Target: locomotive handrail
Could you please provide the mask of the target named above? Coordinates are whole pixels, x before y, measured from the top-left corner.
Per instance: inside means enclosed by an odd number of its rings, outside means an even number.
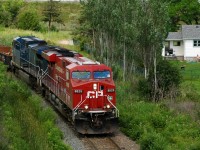
[[[57,87],[58,81],[57,81],[51,77],[47,72],[44,77],[43,75],[43,79],[45,76],[49,77],[49,79],[51,79],[55,84],[56,85],[52,85],[56,87],[55,88],[54,90],[54,87],[53,87],[52,91],[55,92],[53,93],[57,95],[58,94],[57,91]],[[45,81],[46,80],[42,80],[42,84],[43,83],[47,86],[48,86]],[[51,86],[49,87],[50,89],[51,87]],[[43,70],[42,69],[42,71],[43,71]],[[41,78],[42,78],[42,77],[41,76]],[[40,78],[40,80],[41,80],[41,79]]]
[[[42,79],[42,77],[45,77],[43,75],[40,75],[40,71],[42,71],[42,73],[45,73],[45,76],[47,75],[51,80],[53,80],[55,84],[55,89],[54,89],[55,91],[54,92],[57,93],[57,87],[56,87],[58,83],[58,82],[48,75],[48,72],[46,72],[48,70],[48,68],[46,69],[46,71],[43,71],[42,69],[41,70],[40,67],[26,60],[21,57],[20,57],[23,60],[32,65],[36,68],[38,68],[37,77],[39,81]],[[29,68],[30,69],[30,67]],[[29,71],[30,72],[30,70]],[[46,72],[46,73],[45,72]]]
[[[64,81],[68,81],[66,80],[60,76],[57,76],[63,80]]]
[[[79,107],[85,102],[87,98],[84,98],[86,99],[82,101],[82,97],[81,95],[81,100],[73,110],[73,121],[75,118],[74,119],[75,115],[74,112],[76,112]]]
[[[41,73],[41,78],[40,79],[44,78],[48,73],[48,67],[44,72],[42,68],[41,70],[42,74]]]
[[[109,100],[108,100],[111,105],[116,109],[116,117],[119,117],[119,111],[115,105]],[[106,96],[107,96],[107,95],[106,94]]]
[[[21,59],[34,66],[34,67],[39,69],[37,73],[37,78],[39,78],[39,73],[41,69],[40,68],[40,67],[34,64],[29,61],[26,60],[21,57],[19,58]],[[29,68],[30,70],[30,67]],[[29,70],[29,72],[30,72],[30,71]]]
[[[79,107],[85,102],[87,98],[86,99],[82,101],[82,99],[73,110],[73,121],[74,119],[74,115],[75,117],[74,112],[76,112]],[[119,117],[119,111],[117,107],[110,101],[108,100],[111,105],[116,109],[116,117]],[[105,96],[107,96],[106,94]]]
[[[45,75],[45,76],[42,77],[45,77],[47,75],[47,76],[55,82],[56,82],[57,85],[58,81],[57,81],[51,77],[48,73],[48,71]],[[43,71],[41,68],[41,72],[42,70],[45,74],[46,71]]]
[[[73,110],[74,111],[75,111],[85,102],[87,98],[86,99],[82,101],[82,99]]]
[[[57,81],[50,76],[51,75],[46,74],[49,78],[53,80],[56,84],[59,82]]]

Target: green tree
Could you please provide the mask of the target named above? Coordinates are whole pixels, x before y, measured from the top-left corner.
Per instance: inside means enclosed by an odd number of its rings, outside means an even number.
[[[169,13],[171,20],[171,26],[172,30],[176,31],[179,27],[177,26],[181,23],[190,24],[199,24],[200,22],[200,2],[197,0],[171,0],[169,7]]]
[[[142,91],[142,94],[147,96],[148,98],[153,99],[155,100],[153,101],[159,101],[159,100],[167,97],[174,98],[178,93],[178,88],[181,82],[181,74],[178,68],[177,67],[172,65],[169,61],[163,60],[159,60],[156,71],[157,82],[156,89],[151,87],[155,85],[155,74],[154,70],[151,70],[150,73],[149,77],[146,81],[146,83],[144,81],[140,86],[140,91]],[[141,87],[144,86],[144,83],[146,87]]]
[[[1,3],[0,6],[0,24],[6,27],[9,27],[7,26],[11,25],[12,22],[11,13],[4,8],[2,4],[2,2],[0,2]]]
[[[25,2],[22,0],[7,0],[5,1],[0,1],[0,24],[1,24],[7,27],[12,25],[15,24],[16,20],[16,18],[21,8],[24,6]]]
[[[89,0],[85,1],[82,1],[83,6],[83,10],[80,27],[82,36],[89,35],[88,42],[93,46],[93,53],[97,58],[97,59],[106,64],[111,66],[116,65],[121,66],[123,70],[123,80],[127,80],[133,73],[136,73],[137,67],[140,68],[140,67],[144,68],[144,77],[148,80],[150,71],[153,70],[154,74],[154,81],[151,88],[153,88],[156,94],[158,89],[157,68],[158,62],[161,57],[162,43],[166,37],[169,18],[167,11],[168,3],[164,0],[160,1],[154,0],[147,0],[149,1],[141,0],[112,0],[108,1],[104,0]],[[84,31],[83,27],[86,27]],[[84,26],[81,25],[84,23]]]
[[[61,17],[61,8],[58,1],[49,0],[45,6],[43,10],[43,21],[48,22],[48,25],[49,31],[52,27],[52,23],[54,22],[62,24],[64,24],[64,22],[62,18]]]
[[[17,27],[18,27],[25,30],[36,30],[36,31],[40,30],[40,18],[37,16],[39,16],[36,10],[31,9],[27,9],[22,11],[21,11],[19,15],[18,14]]]

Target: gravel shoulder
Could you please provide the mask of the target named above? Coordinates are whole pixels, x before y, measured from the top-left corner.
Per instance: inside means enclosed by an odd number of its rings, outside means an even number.
[[[85,150],[85,148],[84,144],[77,136],[75,132],[72,127],[71,127],[63,121],[62,116],[61,118],[58,114],[57,116],[56,123],[59,129],[62,131],[63,135],[63,141],[64,143],[69,145],[71,146],[73,150]]]
[[[62,131],[63,135],[63,142],[66,144],[71,146],[73,150],[91,150],[91,149],[88,143],[87,138],[83,138],[86,136],[82,135],[81,135],[75,131],[72,125],[70,125],[70,123],[66,121],[66,119],[59,114],[58,115],[58,110],[57,112],[54,108],[54,111],[56,111],[56,124],[58,128]],[[125,135],[120,131],[117,131],[117,132],[111,135],[110,136],[113,141],[123,150],[139,150],[140,148],[138,144],[136,144],[136,142],[131,140],[130,138]],[[46,107],[53,107],[52,105],[50,106],[51,105],[47,102],[45,100],[43,104],[45,108]]]
[[[136,142],[132,140],[121,132],[122,131],[119,131],[117,132],[111,137],[114,142],[118,144],[121,148],[121,149],[126,150],[139,150],[140,148],[140,147]]]

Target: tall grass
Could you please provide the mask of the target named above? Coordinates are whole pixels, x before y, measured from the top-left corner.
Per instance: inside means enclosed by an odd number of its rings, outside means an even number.
[[[181,62],[171,62],[177,65],[181,70],[181,66],[184,66],[185,68],[182,72],[183,78],[183,82],[180,89],[180,94],[177,99],[173,99],[171,104],[173,107],[166,105],[166,102],[164,101],[158,104],[154,103],[146,102],[142,97],[138,96],[137,89],[137,82],[131,82],[127,83],[117,82],[117,91],[118,107],[120,111],[120,122],[121,130],[130,137],[134,140],[138,141],[140,145],[141,149],[150,150],[148,149],[157,150],[171,150],[196,149],[200,149],[200,134],[199,119],[196,123],[193,118],[198,118],[200,115],[198,108],[199,102],[199,91],[200,87],[199,80],[199,74],[200,64],[192,62],[193,63]],[[182,114],[181,110],[184,105],[185,109],[193,109],[192,111],[188,110],[183,113]],[[189,102],[191,101],[195,102],[194,104]],[[195,108],[190,106],[197,106]]]
[[[2,28],[0,31],[1,35],[0,36],[0,42],[1,44],[11,46],[13,39],[18,36],[35,36],[45,40],[48,42],[52,43],[56,44],[54,43],[59,43],[59,41],[65,39],[69,39],[70,37],[70,33],[69,31],[51,32],[47,32],[43,33],[34,31],[26,30],[15,29],[7,28]]]
[[[178,115],[171,111],[163,105],[144,102],[143,101],[139,102],[132,102],[129,100],[124,100],[124,102],[119,105],[120,113],[120,118],[121,130],[130,137],[134,140],[137,140],[142,150],[171,150],[196,149],[200,149],[200,131],[199,124],[193,121],[189,116],[185,115]]]
[[[62,139],[62,134],[60,130],[55,126],[55,115],[51,110],[47,108],[43,108],[41,104],[41,98],[34,94],[30,91],[26,84],[24,84],[20,81],[14,80],[10,77],[7,77],[5,73],[5,69],[2,69],[2,64],[0,64],[0,70],[2,71],[0,74],[1,78],[0,79],[0,94],[1,98],[0,103],[0,110],[3,117],[0,121],[1,127],[2,125],[4,130],[0,129],[0,133],[4,140],[0,142],[0,149],[4,149],[27,150],[37,150],[35,149],[42,150],[66,150],[71,148],[63,144]]]

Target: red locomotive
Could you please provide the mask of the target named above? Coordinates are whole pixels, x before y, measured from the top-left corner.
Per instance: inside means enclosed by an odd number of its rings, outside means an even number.
[[[65,116],[72,121],[77,131],[83,134],[101,134],[114,132],[117,128],[117,121],[120,113],[116,107],[116,96],[115,85],[112,76],[112,70],[105,65],[82,56],[80,54],[60,47],[47,45],[45,41],[32,36],[28,36],[26,37],[18,37],[13,40],[13,58],[11,62],[13,71],[19,75],[24,77],[26,81],[34,87],[39,86],[44,96]]]

